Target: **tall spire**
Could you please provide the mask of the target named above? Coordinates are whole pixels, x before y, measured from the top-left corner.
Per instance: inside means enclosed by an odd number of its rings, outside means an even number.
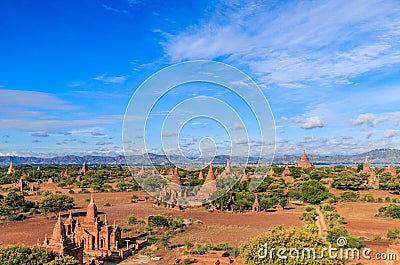
[[[202,171],[201,169],[199,173],[198,179],[201,180],[204,178]]]
[[[95,221],[98,216],[97,207],[95,203],[94,202],[93,196],[91,193],[91,197],[90,202],[87,208],[86,221],[91,222]]]
[[[244,172],[241,178],[240,182],[248,181],[248,177],[246,173],[246,169],[245,167]]]
[[[213,172],[213,170],[212,163],[210,163],[208,174],[207,173],[206,179],[204,184],[211,183],[209,182],[215,181],[215,176]]]
[[[12,161],[11,160],[7,173],[7,175],[13,174],[14,172]]]
[[[227,174],[231,173],[231,169],[229,160],[228,159],[225,167],[225,170],[224,170],[226,174]]]
[[[63,223],[61,218],[61,214],[59,211],[58,218],[58,219],[53,229],[53,233],[52,238],[54,240],[61,240],[66,237],[66,233],[64,223]]]
[[[178,167],[176,167],[174,173],[172,177],[172,182],[178,185],[182,185],[182,183],[180,179],[178,171]]]

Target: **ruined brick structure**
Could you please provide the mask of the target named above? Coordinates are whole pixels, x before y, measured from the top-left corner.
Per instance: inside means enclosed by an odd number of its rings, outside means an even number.
[[[258,195],[256,194],[255,200],[252,206],[252,212],[260,212],[260,203],[259,205]]]
[[[364,163],[363,162],[363,167],[360,173],[364,173],[369,175],[369,177],[367,183],[368,187],[372,188],[376,188],[379,187],[379,176],[377,176],[375,170],[371,168],[368,161],[368,157],[366,157]]]
[[[67,236],[65,225],[61,219],[61,215],[59,213],[58,219],[53,229],[52,237],[49,241],[46,234],[43,246],[48,248],[62,256],[68,255],[73,257],[78,260],[79,264],[83,264],[83,246],[79,246],[74,240]]]

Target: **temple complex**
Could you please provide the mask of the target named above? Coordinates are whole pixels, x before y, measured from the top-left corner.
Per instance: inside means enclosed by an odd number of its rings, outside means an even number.
[[[48,248],[62,256],[68,255],[73,257],[78,260],[79,264],[83,264],[83,245],[80,246],[74,241],[69,237],[67,235],[64,223],[61,219],[61,215],[59,213],[58,219],[53,229],[52,237],[49,241],[46,234],[43,246]]]
[[[377,188],[379,185],[379,176],[377,176],[375,170],[373,170],[370,166],[368,161],[368,157],[366,157],[364,163],[363,162],[363,167],[360,173],[368,174],[369,176],[367,183],[368,187]]]
[[[92,254],[101,253],[101,250],[107,250],[118,249],[122,246],[121,237],[121,232],[118,226],[114,222],[114,225],[110,225],[109,226],[106,215],[103,222],[98,215],[97,207],[94,201],[92,195],[90,202],[87,208],[86,216],[81,223],[77,220],[74,227],[73,220],[68,221],[71,223],[72,232],[71,236],[75,242],[79,242],[86,252],[90,251]]]
[[[162,190],[159,195],[157,199],[157,205],[161,207],[161,202],[166,202],[168,208],[172,208],[179,207],[179,198],[184,197],[186,197],[186,189],[183,188],[181,180],[179,175],[178,168],[177,166],[172,176],[171,183]]]
[[[304,168],[315,168],[313,164],[310,162],[308,157],[306,153],[304,152],[306,151],[303,151],[299,161],[296,165],[297,167]]]
[[[48,247],[55,252],[63,256],[67,255],[75,257],[80,262],[78,263],[83,264],[83,252],[98,257],[110,254],[112,251],[119,250],[123,245],[121,239],[121,230],[116,224],[110,225],[105,214],[104,220],[101,220],[98,214],[97,207],[92,196],[90,202],[87,208],[86,216],[81,223],[78,219],[74,219],[70,211],[68,218],[63,223],[60,213],[54,227],[52,236],[50,240],[48,240],[46,235],[43,246]]]
[[[392,175],[396,175],[397,173],[395,169],[392,164],[392,163],[387,167],[385,168],[384,173],[388,173]]]

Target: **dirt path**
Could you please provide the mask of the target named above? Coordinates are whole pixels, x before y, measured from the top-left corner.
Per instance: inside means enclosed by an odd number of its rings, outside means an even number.
[[[319,233],[318,231],[320,237],[327,237],[327,230],[328,230],[326,221],[325,217],[320,209],[319,205],[317,208],[316,206],[316,212],[318,216],[316,221],[316,225],[318,226]]]

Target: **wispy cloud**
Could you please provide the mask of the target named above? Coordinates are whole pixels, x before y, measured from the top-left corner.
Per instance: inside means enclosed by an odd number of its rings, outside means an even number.
[[[31,136],[36,137],[49,137],[49,134],[44,132],[35,132],[37,133],[32,133]]]
[[[101,81],[105,83],[106,84],[117,84],[125,82],[128,78],[130,76],[124,75],[126,76],[110,76],[106,74],[102,74],[102,75],[94,77],[92,79],[97,81]]]
[[[130,12],[128,10],[116,8],[103,4],[102,7],[106,9],[107,10],[118,13],[122,13],[127,14]]]
[[[11,107],[16,109],[21,108],[33,108],[49,110],[50,109],[56,110],[69,111],[78,109],[79,108],[71,104],[71,103],[56,96],[48,93],[39,92],[35,91],[19,90],[12,90],[0,89],[0,115],[3,109]],[[10,109],[5,109],[8,111]],[[11,112],[7,114],[12,114]]]
[[[398,15],[400,7],[396,1],[369,1],[361,4],[353,1],[340,0],[324,2],[306,2],[302,1],[273,6],[268,2],[260,2],[256,4],[228,4],[217,7],[214,15],[210,18],[177,34],[166,34],[167,38],[163,45],[165,52],[172,62],[178,61],[202,58],[208,59],[225,58],[226,61],[241,65],[247,65],[258,77],[261,81],[278,85],[296,87],[302,84],[317,81],[322,83],[341,84],[349,83],[352,78],[367,72],[400,63],[400,54],[399,50],[400,36],[399,28],[400,22]]]

